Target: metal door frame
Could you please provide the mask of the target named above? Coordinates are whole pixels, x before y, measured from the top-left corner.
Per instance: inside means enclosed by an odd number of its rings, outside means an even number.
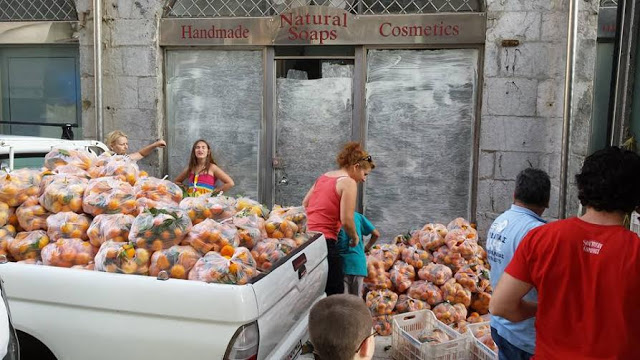
[[[275,204],[275,190],[276,182],[273,164],[276,152],[276,133],[277,120],[276,113],[277,109],[276,78],[276,60],[301,59],[318,59],[322,60],[341,59],[354,60],[354,72],[352,82],[352,118],[351,141],[360,141],[360,130],[362,126],[360,122],[364,120],[363,87],[365,69],[358,70],[359,59],[363,52],[363,46],[352,46],[356,49],[354,56],[345,55],[341,56],[330,55],[326,56],[275,56],[276,46],[265,47],[264,64],[264,81],[265,87],[263,99],[264,116],[263,127],[264,152],[261,152],[260,167],[259,181],[262,192],[259,191],[260,202],[270,207]],[[309,188],[313,185],[309,184]],[[357,208],[360,212],[361,208]]]

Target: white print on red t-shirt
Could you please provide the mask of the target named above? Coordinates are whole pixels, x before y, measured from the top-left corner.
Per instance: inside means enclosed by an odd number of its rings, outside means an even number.
[[[588,253],[598,255],[603,245],[602,243],[596,241],[588,240],[583,240],[583,251],[587,252]]]

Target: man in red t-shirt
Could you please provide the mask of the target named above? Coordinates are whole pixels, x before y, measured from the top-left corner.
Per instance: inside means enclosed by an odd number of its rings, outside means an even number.
[[[531,230],[518,247],[514,256],[497,285],[490,304],[491,313],[515,322],[536,316],[536,359],[640,359],[640,237],[623,227],[624,216],[640,205],[640,156],[632,152],[613,147],[595,152],[585,160],[580,174],[576,175],[580,201],[587,211],[580,217],[557,221]],[[522,299],[534,286],[538,292],[538,304],[531,303]]]

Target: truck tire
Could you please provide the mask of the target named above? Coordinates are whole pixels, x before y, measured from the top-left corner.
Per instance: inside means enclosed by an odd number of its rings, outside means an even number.
[[[17,330],[18,339],[20,348],[20,355],[21,359],[28,359],[51,360],[58,360],[55,356],[46,345],[36,338],[29,334],[19,330]]]

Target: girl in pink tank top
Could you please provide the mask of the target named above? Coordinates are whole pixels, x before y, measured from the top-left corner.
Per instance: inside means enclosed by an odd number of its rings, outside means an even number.
[[[192,149],[189,164],[173,181],[182,187],[185,179],[189,180],[186,190],[187,196],[198,196],[227,191],[233,187],[234,183],[233,179],[217,166],[213,158],[209,144],[204,140],[199,140],[194,143]],[[216,188],[216,180],[222,181],[223,185]]]
[[[342,260],[337,247],[337,236],[342,225],[353,242],[359,241],[355,228],[353,216],[356,207],[357,183],[364,182],[368,174],[375,166],[370,155],[362,149],[360,143],[352,142],[345,145],[337,157],[337,162],[341,169],[325,173],[318,178],[303,200],[303,205],[306,210],[308,222],[306,227],[311,231],[323,232],[327,242],[329,270],[325,292],[330,295],[344,292]],[[344,219],[340,219],[343,211],[347,214]],[[343,203],[343,197],[349,200]]]

